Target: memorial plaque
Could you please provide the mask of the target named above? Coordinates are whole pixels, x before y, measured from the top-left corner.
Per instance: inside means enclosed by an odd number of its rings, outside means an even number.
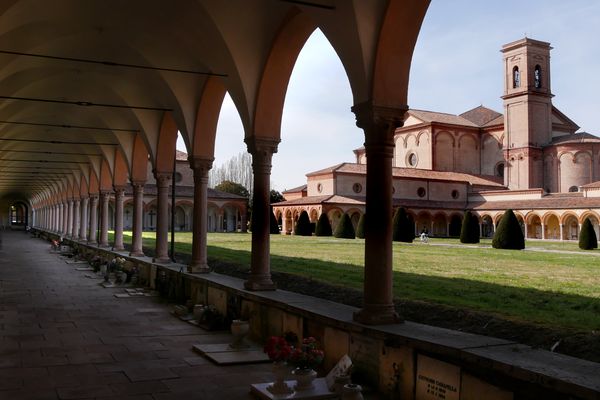
[[[419,354],[417,364],[416,387],[416,400],[459,400],[460,396],[460,368],[454,365],[430,358]]]

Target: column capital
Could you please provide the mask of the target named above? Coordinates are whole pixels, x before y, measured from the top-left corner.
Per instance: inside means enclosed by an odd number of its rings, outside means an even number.
[[[211,169],[213,164],[214,158],[214,157],[192,156],[191,155],[187,157],[190,164],[190,166],[194,171],[198,170],[202,171],[205,170],[207,171]]]
[[[158,187],[166,187],[169,185],[172,178],[172,172],[157,171],[153,171],[156,181]]]
[[[118,193],[123,194],[126,188],[126,186],[124,185],[115,185],[113,187],[115,194]]]
[[[399,107],[387,107],[374,104],[372,100],[359,103],[351,107],[351,111],[355,114],[357,126],[365,131],[365,146],[372,144],[389,144],[393,145],[393,138],[396,128],[403,126],[403,122],[404,116],[408,108],[407,106]]]
[[[244,139],[247,146],[249,152],[254,156],[270,156],[277,152],[280,141],[279,139],[269,137],[251,136]]]
[[[147,181],[137,180],[131,180],[130,182],[134,189],[141,186],[143,188],[145,186],[146,182]]]

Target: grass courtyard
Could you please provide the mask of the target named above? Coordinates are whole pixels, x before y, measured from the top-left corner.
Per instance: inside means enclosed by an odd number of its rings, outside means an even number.
[[[510,319],[587,332],[600,330],[600,256],[600,251],[586,252],[580,251],[574,242],[557,242],[527,241],[525,251],[497,250],[489,247],[490,241],[484,241],[478,246],[461,245],[458,240],[433,238],[429,245],[416,242],[412,244],[394,243],[394,294],[397,298],[435,303],[480,311]],[[271,268],[275,271],[299,275],[331,284],[361,289],[363,276],[364,240],[271,235]],[[244,267],[249,267],[251,234],[209,233],[208,238],[208,258]],[[176,253],[191,253],[192,233],[176,233]],[[144,248],[154,248],[154,232],[144,232]],[[125,232],[125,241],[130,242],[130,232]]]

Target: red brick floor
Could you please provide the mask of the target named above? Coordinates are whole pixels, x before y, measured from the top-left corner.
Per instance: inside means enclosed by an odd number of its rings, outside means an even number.
[[[115,289],[104,289],[94,280],[85,277],[85,272],[74,271],[78,265],[68,264],[56,254],[50,252],[48,243],[19,232],[0,232],[3,247],[0,251],[0,400],[41,399],[129,399],[134,400],[201,399],[249,399],[249,384],[271,380],[270,364],[219,367],[194,353],[191,349],[193,343],[222,343],[229,338],[221,334],[210,334],[169,315],[170,307],[156,298],[114,298]]]

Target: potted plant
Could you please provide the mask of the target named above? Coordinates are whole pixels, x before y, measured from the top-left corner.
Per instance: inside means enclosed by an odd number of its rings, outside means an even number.
[[[303,339],[302,343],[293,350],[288,361],[295,369],[292,371],[297,381],[295,388],[297,391],[311,389],[313,386],[313,382],[317,375],[316,371],[313,369],[320,365],[324,359],[324,351],[320,347],[319,342],[313,337],[310,337]]]
[[[267,386],[267,390],[274,395],[284,395],[291,394],[293,391],[285,381],[289,371],[287,364],[287,362],[294,348],[286,339],[285,337],[279,336],[271,336],[267,341],[263,349],[273,363],[272,371],[275,377],[274,382]]]

